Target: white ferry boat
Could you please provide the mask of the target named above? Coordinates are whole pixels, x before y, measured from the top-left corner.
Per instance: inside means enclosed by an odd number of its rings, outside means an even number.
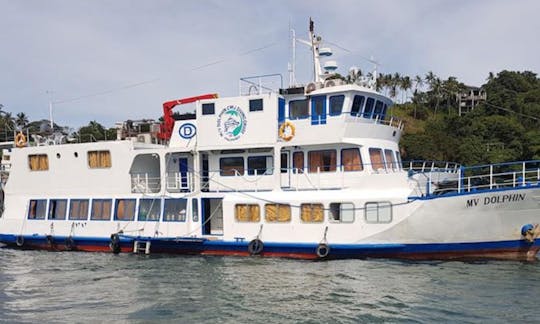
[[[16,147],[5,151],[2,164],[4,172],[1,204],[0,241],[8,247],[26,249],[146,253],[164,253],[282,257],[310,259],[363,258],[454,259],[491,258],[534,260],[540,247],[540,160],[471,167],[449,163],[421,162],[402,163],[398,144],[404,128],[402,122],[387,115],[392,100],[376,91],[376,70],[371,76],[347,81],[335,77],[336,61],[321,62],[332,53],[314,33],[310,22],[310,40],[306,42],[312,49],[315,80],[307,85],[275,89],[264,84],[275,76],[244,78],[239,96],[222,98],[212,94],[171,101],[163,104],[165,122],[159,126],[137,127],[137,122],[124,123],[115,141],[67,144],[58,139],[40,140],[36,136],[30,145],[22,132],[16,136]],[[176,121],[172,118],[173,106],[194,102],[197,112]]]

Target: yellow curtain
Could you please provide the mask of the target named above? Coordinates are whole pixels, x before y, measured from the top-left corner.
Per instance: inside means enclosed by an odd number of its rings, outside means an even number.
[[[266,204],[265,207],[265,220],[268,222],[275,222],[278,220],[277,215],[277,205],[275,204]]]
[[[302,173],[304,168],[304,156],[303,152],[295,152],[293,155],[293,167],[298,173]]]
[[[342,150],[342,163],[344,171],[362,171],[363,167],[359,150],[357,149],[346,149]]]
[[[110,200],[104,200],[102,204],[102,219],[105,220],[110,220],[111,215],[111,211],[112,201]]]
[[[301,207],[301,220],[304,222],[322,222],[324,218],[324,209],[322,204],[302,204]]]
[[[125,218],[125,201],[123,200],[119,200],[117,205],[116,218],[120,220],[126,219]]]
[[[88,154],[88,163],[90,168],[96,168],[98,167],[97,156],[98,156],[97,151],[89,151]]]
[[[324,171],[323,167],[323,163],[322,152],[320,151],[313,151],[308,153],[308,158],[309,162],[308,164],[309,172],[311,172]]]
[[[92,212],[91,219],[102,219],[103,210],[102,201],[96,201],[98,200],[94,201],[93,200],[92,208]]]
[[[30,170],[35,171],[42,171],[47,170],[49,169],[48,162],[48,156],[44,154],[40,154],[38,155],[29,155],[28,157]]]
[[[110,168],[111,166],[111,160],[110,151],[99,151],[99,155],[100,165],[101,168]]]
[[[259,222],[260,220],[260,209],[259,205],[253,204],[254,205],[249,205],[249,220],[252,222]]]
[[[277,221],[280,222],[289,222],[291,219],[291,209],[290,205],[280,204],[278,206],[278,217]]]
[[[244,204],[238,204],[235,206],[236,212],[235,210],[236,220],[240,222],[244,222],[248,221],[247,212],[247,206]]]
[[[384,166],[382,157],[382,153],[381,149],[373,149],[373,148],[369,150],[373,170],[384,169]]]
[[[395,162],[394,156],[392,151],[390,150],[385,150],[386,163],[386,167],[389,169],[395,169],[397,168],[397,164]]]

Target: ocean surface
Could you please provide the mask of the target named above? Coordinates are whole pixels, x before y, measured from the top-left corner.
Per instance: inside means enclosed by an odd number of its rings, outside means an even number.
[[[23,251],[0,249],[0,321],[8,323],[25,322],[65,323],[117,321],[131,323],[165,322],[186,323],[342,323],[411,322],[429,323],[438,322],[477,322],[504,323],[513,322],[538,323],[540,319],[540,262],[487,261],[483,262],[413,262],[386,260],[301,261],[282,259],[228,257],[116,255],[101,253]]]

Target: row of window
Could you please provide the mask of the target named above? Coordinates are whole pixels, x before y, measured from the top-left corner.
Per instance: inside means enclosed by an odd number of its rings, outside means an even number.
[[[367,202],[364,206],[364,218],[367,223],[390,223],[392,220],[392,204],[389,202]],[[351,223],[355,222],[355,208],[353,203],[329,203],[328,218],[330,222]],[[273,223],[285,223],[291,221],[291,206],[287,204],[281,204],[269,203],[264,205],[264,218],[266,222]],[[323,204],[319,203],[305,203],[300,205],[300,220],[305,223],[321,223],[324,221],[325,211]],[[238,222],[260,222],[261,218],[261,207],[257,204],[235,204],[235,220]]]
[[[249,100],[249,110],[250,112],[259,111],[263,111],[263,99],[251,99],[253,100]],[[214,115],[215,113],[215,103],[203,103],[202,106],[202,115]]]
[[[181,198],[172,199],[143,198],[139,199],[49,199],[51,200],[42,199],[30,200],[28,212],[28,219],[46,220],[74,220],[81,221],[90,219],[91,220],[110,221],[112,217],[114,220],[123,221],[155,221],[186,222],[186,215],[187,199]],[[197,199],[193,199],[192,204],[192,211],[193,221],[198,221],[198,208]]]
[[[89,168],[110,168],[112,164],[110,151],[106,150],[100,151],[87,151],[87,159]],[[49,160],[47,154],[32,154],[28,156],[28,166],[31,171],[44,171],[49,170]],[[55,157],[59,158],[62,156],[58,152]],[[74,156],[77,158],[79,153],[74,152]]]
[[[354,95],[353,102],[350,111],[343,111],[345,95],[335,95],[328,98],[328,115],[333,116],[338,116],[344,113],[349,113],[353,116],[360,116],[371,119],[372,118],[384,119],[388,106],[386,103],[371,97],[366,97],[362,95]],[[298,119],[310,118],[310,99],[302,99],[300,100],[293,100],[289,102],[289,119],[293,120]],[[326,96],[318,96],[311,98],[311,114],[319,116],[326,115]]]

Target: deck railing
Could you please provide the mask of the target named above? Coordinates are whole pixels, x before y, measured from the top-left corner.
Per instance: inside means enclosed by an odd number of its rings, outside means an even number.
[[[534,160],[530,161],[524,161],[494,164],[469,167],[460,167],[457,171],[457,176],[455,180],[437,182],[433,181],[432,170],[428,168],[424,171],[427,178],[425,192],[427,196],[436,196],[453,194],[457,195],[470,193],[521,187],[525,187],[540,186],[540,160]],[[452,172],[451,169],[446,172]]]

